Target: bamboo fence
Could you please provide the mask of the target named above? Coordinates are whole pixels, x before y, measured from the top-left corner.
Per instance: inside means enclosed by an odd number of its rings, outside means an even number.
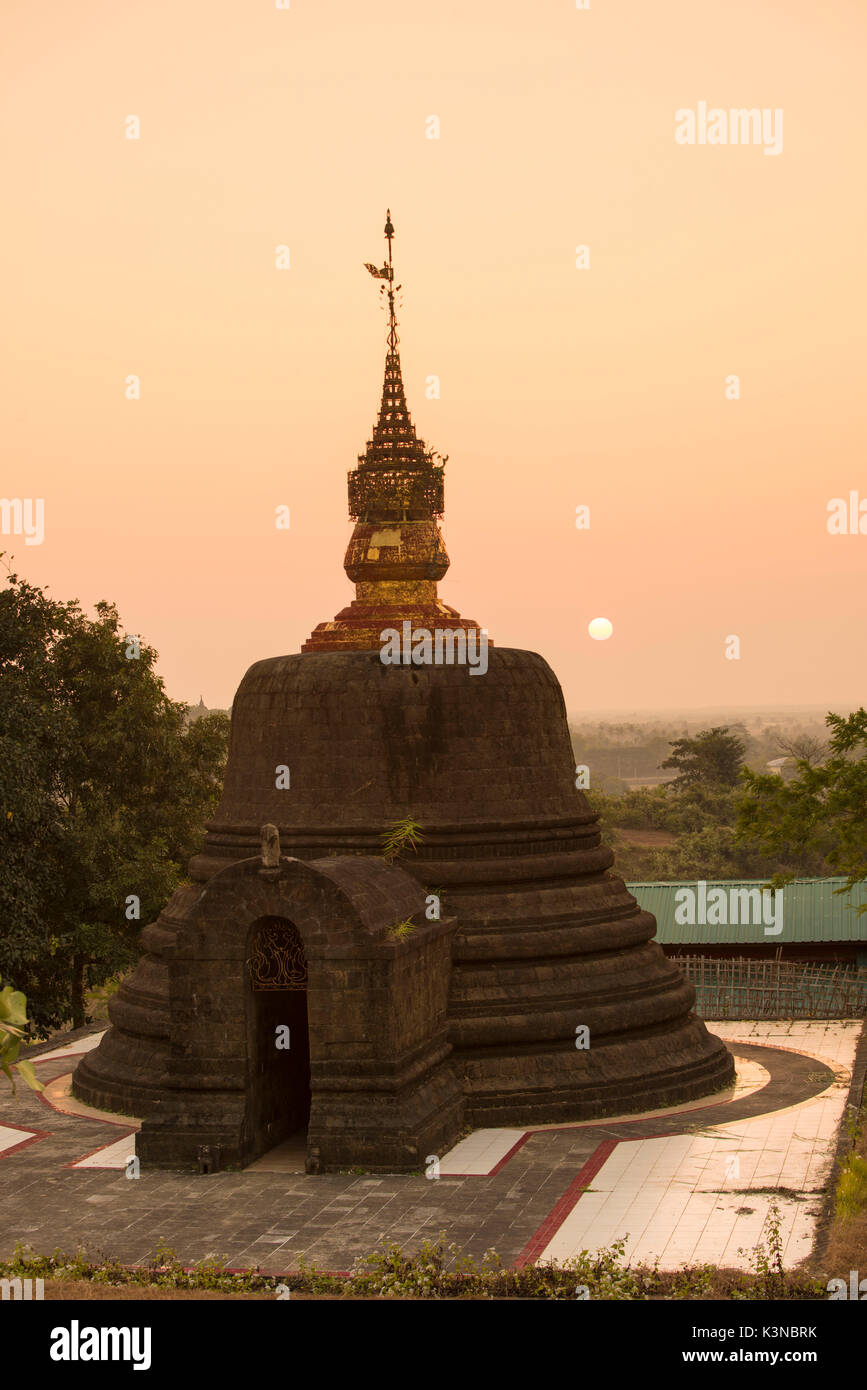
[[[713,1020],[738,1019],[852,1018],[867,1015],[867,973],[843,966],[737,958],[724,959],[692,955],[671,956],[696,989],[696,1012],[701,1018]]]

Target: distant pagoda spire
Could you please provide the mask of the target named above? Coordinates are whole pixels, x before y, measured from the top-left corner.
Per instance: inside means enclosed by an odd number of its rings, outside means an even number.
[[[444,467],[446,460],[419,440],[408,410],[400,366],[395,301],[401,286],[395,284],[392,245],[394,230],[389,209],[385,226],[388,259],[381,268],[365,262],[369,274],[381,281],[380,292],[387,296],[388,327],[384,382],[378,420],[357,465],[348,475],[349,515],[356,523],[344,560],[344,570],[356,589],[356,599],[329,622],[320,623],[302,647],[302,652],[373,651],[381,647],[383,630],[409,624],[413,628],[478,630],[478,625],[438,599],[437,584],[449,569],[449,558],[437,523],[444,513]]]
[[[388,209],[384,232],[388,246],[388,261],[380,269],[369,263],[364,264],[373,277],[386,282],[380,288],[387,296],[389,322],[383,387],[379,416],[364,453],[358,456],[358,466],[348,474],[349,514],[353,520],[429,520],[442,517],[444,508],[443,470],[446,459],[435,462],[436,455],[418,437],[407,406],[399,356],[395,297],[401,286],[395,284],[392,245],[394,229]]]

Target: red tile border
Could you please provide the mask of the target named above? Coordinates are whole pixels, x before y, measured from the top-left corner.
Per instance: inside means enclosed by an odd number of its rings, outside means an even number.
[[[599,1171],[621,1141],[608,1139],[601,1142],[570,1184],[553,1208],[515,1260],[513,1268],[522,1268],[537,1259],[577,1204],[585,1189]]]
[[[515,1154],[532,1136],[534,1131],[527,1130],[485,1176],[492,1177],[498,1174],[512,1158]]]
[[[491,1169],[483,1173],[463,1173],[451,1171],[441,1176],[449,1178],[465,1177],[470,1178],[489,1177],[496,1176],[512,1158],[519,1149],[532,1137],[535,1131],[527,1130],[521,1136],[497,1162]]]
[[[521,1268],[538,1258],[575,1207],[583,1192],[619,1144],[674,1137],[669,1133],[663,1132],[658,1134],[651,1133],[604,1141],[598,1146],[518,1256],[513,1267]],[[794,1049],[767,1045],[773,1050],[796,1053],[830,1067],[830,1061],[812,1053],[801,1053]],[[605,1125],[617,1123],[629,1123],[642,1117],[626,1117],[619,1121],[604,1121]],[[546,1131],[530,1131],[520,1143],[540,1132],[551,1132],[550,1128]],[[691,1111],[669,1112],[673,1115],[694,1113]],[[665,1114],[645,1118],[665,1119]],[[696,1109],[713,1108],[709,1106],[701,1106]],[[567,1125],[563,1129],[572,1128]]]
[[[18,1143],[0,1151],[0,1160],[5,1158],[40,1140],[51,1136],[52,1131],[35,1130],[3,1120],[0,1124],[3,1128],[16,1130],[29,1136]]]

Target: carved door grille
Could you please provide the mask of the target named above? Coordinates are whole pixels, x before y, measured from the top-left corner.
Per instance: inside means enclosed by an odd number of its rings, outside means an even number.
[[[307,963],[302,941],[294,925],[286,921],[277,920],[262,922],[254,932],[251,949],[250,968],[253,991],[280,990],[304,990],[307,986]]]

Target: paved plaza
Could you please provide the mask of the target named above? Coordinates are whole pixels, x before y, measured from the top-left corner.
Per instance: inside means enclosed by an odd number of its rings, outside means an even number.
[[[245,1170],[208,1175],[144,1169],[138,1178],[126,1177],[138,1121],[100,1115],[69,1098],[69,1081],[78,1056],[102,1037],[98,1032],[33,1057],[46,1091],[38,1097],[19,1084],[17,1099],[0,1089],[0,1257],[9,1257],[17,1240],[40,1252],[84,1250],[129,1264],[144,1263],[161,1239],[185,1265],[216,1256],[230,1267],[288,1274],[303,1260],[322,1269],[344,1270],[384,1238],[409,1248],[443,1233],[476,1259],[493,1247],[506,1265],[567,1257],[625,1238],[627,1256],[673,1270],[688,1262],[746,1268],[773,1200],[780,1210],[785,1264],[793,1265],[809,1256],[852,1078],[862,1021],[712,1023],[709,1029],[726,1040],[737,1061],[737,1083],[714,1097],[643,1115],[537,1128],[479,1129],[439,1158],[439,1177],[352,1173],[309,1176],[303,1173],[303,1147],[290,1142]]]

